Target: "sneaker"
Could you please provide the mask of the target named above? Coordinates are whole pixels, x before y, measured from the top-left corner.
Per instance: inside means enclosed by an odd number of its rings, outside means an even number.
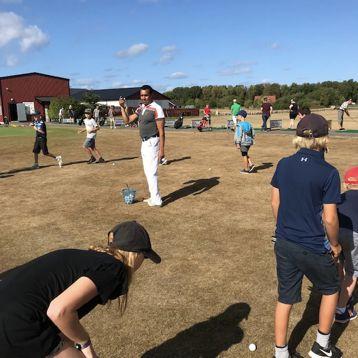
[[[162,206],[162,202],[161,201],[157,203],[153,202],[150,198],[147,202],[146,200],[147,204],[151,207],[160,207]]]
[[[240,170],[240,173],[243,174],[248,174],[251,172],[245,169],[242,170]]]
[[[105,160],[101,157],[95,162],[98,163],[105,163]]]
[[[60,154],[58,157],[57,155],[55,159],[57,160],[57,161],[60,168],[62,168],[63,160],[62,162],[62,157]]]
[[[164,157],[160,159],[160,165],[167,165],[168,161],[166,157]]]
[[[249,166],[249,173],[250,173],[254,170],[255,166],[255,164],[251,164],[253,165]]]
[[[326,349],[321,346],[316,342],[315,341],[308,355],[312,358],[322,358],[320,357],[338,358],[343,357],[343,353],[337,347],[329,345]]]
[[[339,130],[346,130],[344,129],[346,128],[343,127],[339,128]]]
[[[276,239],[275,235],[272,235],[271,237],[271,241],[272,243],[276,243],[277,237]]]
[[[348,310],[348,308],[346,308],[345,312],[341,314],[337,313],[335,315],[335,322],[340,323],[346,323],[357,318],[357,313],[354,309],[352,310]]]
[[[39,164],[38,163],[34,163],[31,168],[34,169],[39,169]]]
[[[96,160],[96,158],[92,156],[87,162],[87,164],[91,164],[95,162]]]
[[[146,198],[148,199],[143,199],[144,204],[145,203],[149,203],[150,202],[150,198]]]

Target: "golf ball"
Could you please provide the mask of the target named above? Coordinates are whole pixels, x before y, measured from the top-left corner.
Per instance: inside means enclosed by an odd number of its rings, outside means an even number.
[[[249,348],[250,351],[255,351],[256,349],[256,345],[253,343],[251,343],[248,348]]]
[[[116,163],[112,163],[113,167],[115,164]]]

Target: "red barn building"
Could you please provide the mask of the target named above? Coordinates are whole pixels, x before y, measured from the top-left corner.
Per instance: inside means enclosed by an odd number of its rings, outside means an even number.
[[[0,77],[0,121],[2,122],[5,115],[12,121],[25,120],[36,111],[40,112],[42,115],[46,116],[49,105],[51,101],[51,97],[70,96],[69,79],[48,75],[34,72],[30,73]]]

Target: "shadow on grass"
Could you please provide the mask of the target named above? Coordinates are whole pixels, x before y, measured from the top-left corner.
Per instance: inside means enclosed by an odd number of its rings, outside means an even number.
[[[198,195],[206,191],[219,184],[220,177],[212,177],[212,178],[191,180],[182,184],[190,184],[167,195],[162,198],[163,206],[167,205],[177,200],[189,195]]]
[[[180,158],[176,159],[168,160],[167,165],[169,165],[173,163],[189,159],[191,159],[191,156],[187,156]]]
[[[322,295],[315,290],[310,288],[311,291],[310,296],[303,314],[301,320],[297,323],[292,332],[288,344],[290,351],[295,351],[296,349],[303,339],[310,327],[319,323],[319,312]],[[333,345],[336,345],[339,339],[350,322],[344,324],[340,323],[334,323],[332,327],[331,332],[330,340]],[[353,302],[356,303],[358,298],[355,296]]]
[[[244,336],[244,331],[238,326],[243,319],[247,320],[250,312],[250,306],[246,303],[237,303],[230,306],[222,313],[205,321],[198,323],[187,329],[179,333],[174,337],[155,347],[143,354],[141,358],[162,358],[166,357],[199,358],[215,358],[222,352],[226,351],[233,345],[240,343]]]
[[[9,170],[4,172],[0,172],[0,178],[4,178],[8,176],[14,176],[8,174],[15,174],[21,172],[37,170],[44,169],[50,167],[58,166],[57,162],[56,164],[52,164],[42,165],[41,163],[38,169],[34,169],[30,166],[31,167],[26,167],[14,169]],[[133,157],[127,157],[111,159],[106,160],[106,163],[113,162],[117,162],[135,159],[139,158],[136,156]],[[79,164],[87,163],[87,160],[77,160],[79,161],[64,162],[62,166],[64,167]],[[95,163],[94,163],[90,165],[97,164]]]
[[[256,172],[267,169],[273,167],[273,163],[271,162],[265,162],[260,165],[256,166],[255,167],[254,172]]]

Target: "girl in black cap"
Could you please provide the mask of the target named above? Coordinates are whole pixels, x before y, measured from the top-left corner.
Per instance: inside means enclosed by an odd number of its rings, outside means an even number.
[[[126,298],[133,273],[139,269],[144,259],[149,258],[156,263],[160,263],[160,257],[152,250],[148,233],[141,225],[134,221],[118,224],[108,234],[108,244],[104,247],[92,247],[88,250],[68,249],[58,250],[39,257],[25,264],[0,274],[0,357],[22,358],[37,357],[74,358],[79,357],[93,358],[97,357],[88,334],[79,320],[99,304],[103,305],[110,300],[119,299],[120,314],[124,313],[126,306]]]

